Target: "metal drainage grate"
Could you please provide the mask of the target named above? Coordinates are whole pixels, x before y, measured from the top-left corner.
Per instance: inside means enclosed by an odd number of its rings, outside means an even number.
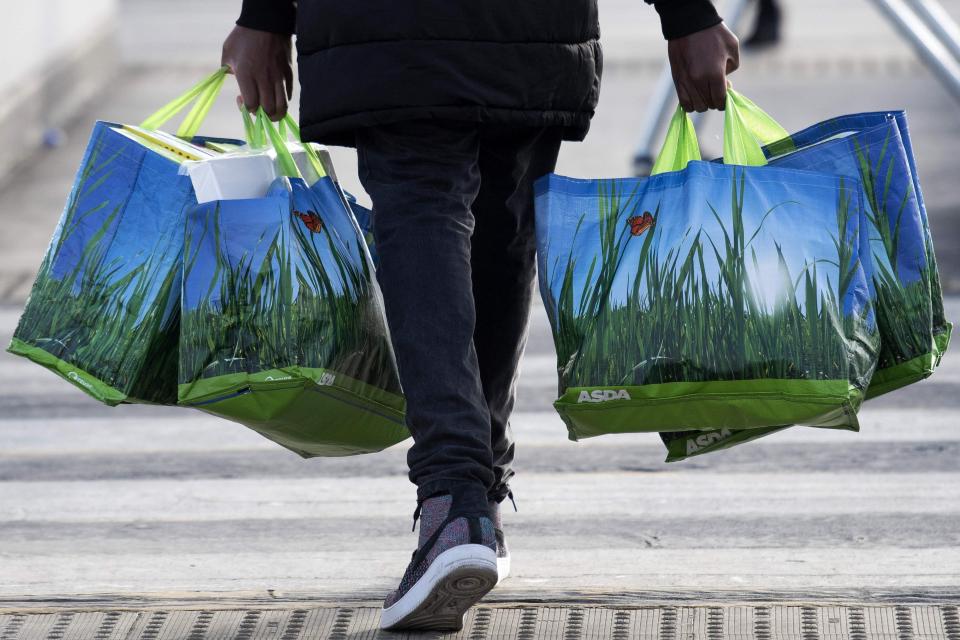
[[[960,640],[960,611],[957,606],[945,606],[941,608],[942,619],[945,635],[948,640]]]
[[[491,605],[476,607],[466,616],[464,629],[456,633],[387,633],[378,630],[379,609],[373,606],[272,608],[258,610],[204,609],[65,611],[34,613],[27,611],[0,613],[0,640],[383,640],[448,639],[469,640],[626,640],[634,638],[652,640],[960,640],[960,611],[956,605],[864,606],[764,605],[656,606],[643,607]]]

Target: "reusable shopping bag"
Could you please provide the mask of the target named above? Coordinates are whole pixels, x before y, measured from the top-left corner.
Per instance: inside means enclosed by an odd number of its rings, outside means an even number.
[[[312,186],[323,177],[332,180],[336,187],[336,192],[342,196],[345,205],[351,212],[361,232],[372,262],[375,267],[379,264],[373,233],[373,211],[359,204],[354,196],[340,186],[330,154],[324,146],[311,143],[302,143],[299,127],[293,119],[288,116],[280,121],[279,131],[282,137],[293,139],[299,152],[294,151],[292,155],[307,184]],[[326,192],[333,191],[325,185],[320,185],[320,189]],[[257,132],[248,130],[249,135],[258,136]]]
[[[354,196],[347,192],[343,192],[346,198],[350,209],[353,214],[355,219],[362,234],[373,264],[377,268],[379,265],[379,259],[375,244],[375,239],[373,233],[373,211],[359,204]]]
[[[265,194],[273,180],[278,176],[276,160],[266,153],[229,154],[220,158],[185,164],[185,171],[191,175],[200,203],[222,199],[239,199],[253,193],[259,196]],[[329,189],[326,184],[319,184],[319,196],[335,191],[341,198],[345,207],[351,211],[362,233],[374,265],[379,264],[372,231],[373,215],[371,210],[359,204],[354,196],[342,189],[338,181],[330,154],[323,145],[301,142],[299,126],[289,114],[279,121],[278,128],[279,135],[287,142],[287,148],[305,183],[310,187],[324,180],[333,182],[337,189]],[[267,147],[265,133],[255,126],[249,114],[244,109],[244,123],[248,139],[247,149],[263,149]],[[231,193],[229,198],[222,197],[225,192]]]
[[[560,396],[554,404],[573,439],[609,433],[648,431],[674,432],[721,429],[733,432],[793,424],[857,430],[857,414],[876,366],[879,337],[868,282],[869,255],[860,185],[856,178],[820,172],[765,166],[766,160],[731,92],[725,113],[724,164],[701,162],[690,119],[678,108],[652,178],[584,180],[548,175],[536,183],[536,217],[540,286],[557,348]]]
[[[952,326],[945,318],[942,291],[905,113],[900,111],[846,115],[822,122],[789,136],[778,125],[752,128],[762,142],[769,144],[763,150],[772,165],[857,176],[862,184],[873,270],[869,279],[881,340],[877,369],[867,391],[867,399],[901,388],[930,376],[938,365],[949,343]],[[668,462],[747,442],[778,429],[735,432],[723,431],[661,434],[668,449]],[[769,117],[750,102],[746,110],[756,118],[769,122]]]
[[[305,457],[350,455],[381,450],[409,437],[404,422],[404,404],[379,292],[364,239],[337,185],[325,174],[308,187],[283,139],[260,111],[257,124],[269,135],[282,174],[263,198],[218,201],[198,205],[187,215],[180,339],[179,403],[241,423]]]
[[[227,70],[221,69],[151,116],[140,127],[100,121],[96,122],[64,211],[50,243],[8,351],[26,357],[56,373],[109,406],[124,402],[175,404],[179,299],[184,220],[194,198],[190,180],[178,174],[180,161],[216,155],[216,145],[231,145],[240,141],[197,138],[196,134],[222,84]],[[195,102],[177,133],[178,138],[155,130],[190,103]]]
[[[952,326],[945,318],[942,290],[927,217],[915,165],[905,113],[901,111],[848,115],[820,123],[765,148],[772,165],[859,176],[864,190],[864,202],[870,225],[875,305],[881,338],[878,367],[868,391],[868,399],[921,380],[932,374],[948,346]]]

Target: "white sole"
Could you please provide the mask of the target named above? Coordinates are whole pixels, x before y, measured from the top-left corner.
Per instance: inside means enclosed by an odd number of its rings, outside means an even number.
[[[404,596],[390,607],[382,610],[380,622],[381,629],[388,630],[413,629],[444,631],[448,630],[455,631],[462,628],[464,613],[490,591],[498,583],[498,564],[496,553],[485,545],[467,544],[454,547],[438,555],[426,572]]]
[[[510,576],[511,560],[509,555],[505,557],[497,557],[497,568],[498,578],[497,582],[498,584]]]

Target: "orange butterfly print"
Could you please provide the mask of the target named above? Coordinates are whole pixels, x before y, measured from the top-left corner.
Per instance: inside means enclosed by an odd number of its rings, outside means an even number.
[[[633,216],[627,219],[627,223],[631,226],[631,234],[634,236],[638,236],[642,234],[653,226],[655,222],[653,215],[649,212],[645,211],[642,216]]]
[[[317,213],[311,210],[306,213],[294,210],[292,215],[299,217],[304,224],[311,232],[316,233],[320,232],[323,227],[323,222]]]

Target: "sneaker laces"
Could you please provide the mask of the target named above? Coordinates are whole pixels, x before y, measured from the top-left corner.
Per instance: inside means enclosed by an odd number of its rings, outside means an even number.
[[[418,500],[417,504],[414,511],[411,532],[416,532],[416,527],[421,515],[424,501]],[[510,501],[515,511],[518,512],[517,504],[512,490],[508,490],[507,497]]]
[[[414,532],[416,531],[416,527],[422,511],[422,507],[423,501],[418,500],[413,516],[413,525],[411,531]]]

